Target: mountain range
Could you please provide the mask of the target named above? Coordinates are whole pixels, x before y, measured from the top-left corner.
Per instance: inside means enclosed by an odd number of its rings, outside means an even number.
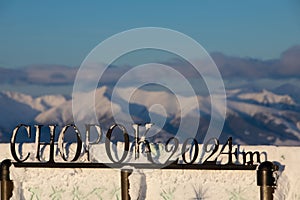
[[[220,140],[225,142],[228,137],[232,136],[235,142],[239,144],[264,145],[300,145],[300,105],[296,95],[289,95],[283,94],[289,89],[299,91],[297,87],[292,87],[288,85],[284,85],[277,88],[273,91],[263,90],[235,89],[227,90],[227,105],[226,118]],[[72,106],[72,99],[61,95],[49,95],[34,97],[30,95],[14,92],[0,92],[0,108],[1,112],[0,125],[0,142],[9,142],[12,131],[20,123],[32,125],[37,124],[53,124],[64,125],[73,123]],[[193,112],[197,112],[195,106],[191,104],[191,97],[179,97],[183,104],[181,110],[176,100],[177,97],[172,94],[165,91],[155,91],[137,90],[130,100],[129,107],[129,111],[133,121],[137,123],[145,123],[152,119],[151,113],[155,115],[156,123],[161,123],[162,129],[161,133],[153,137],[154,140],[164,140],[175,134],[180,124],[181,117],[189,117],[188,121],[194,120],[194,116]],[[113,114],[110,108],[113,107],[116,115],[122,115],[125,99],[112,102],[112,89],[106,86],[98,88],[95,92],[95,108],[99,123],[105,132],[114,122]],[[200,108],[200,125],[196,137],[199,141],[203,140],[206,131],[209,125],[211,114],[210,96],[197,96]],[[89,116],[78,112],[78,120],[82,122],[89,122]],[[131,90],[129,88],[122,88],[119,92],[124,94]],[[84,96],[84,93],[78,96]],[[83,99],[82,104],[85,103]],[[91,105],[84,105],[88,107]]]

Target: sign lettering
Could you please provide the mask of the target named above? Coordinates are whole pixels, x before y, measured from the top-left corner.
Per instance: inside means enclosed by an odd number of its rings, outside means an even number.
[[[145,125],[144,133],[140,137],[140,124],[134,124],[133,127],[135,137],[130,146],[129,135],[124,125],[118,124],[113,124],[108,130],[105,136],[105,148],[106,154],[110,161],[120,167],[126,164],[130,157],[134,154],[134,160],[139,160],[140,154],[144,154],[148,162],[152,165],[165,165],[169,163],[178,164],[180,159],[184,165],[193,165],[214,166],[223,165],[232,166],[236,165],[251,166],[258,164],[262,161],[260,152],[256,151],[240,152],[238,147],[234,149],[231,136],[224,145],[220,145],[219,139],[213,138],[209,139],[206,144],[202,144],[202,152],[198,141],[194,138],[187,138],[181,145],[178,138],[174,137],[169,138],[165,144],[163,149],[159,148],[159,144],[150,143],[146,137],[152,125],[151,123]],[[77,162],[82,156],[86,156],[90,162],[90,148],[94,145],[99,144],[104,135],[101,126],[94,124],[85,124],[85,142],[83,142],[80,131],[74,124],[63,126],[58,136],[58,141],[55,143],[57,125],[48,125],[50,138],[48,142],[42,142],[41,139],[43,125],[34,125],[36,137],[35,136],[36,152],[36,161],[56,165],[56,156],[60,155],[64,162]],[[13,131],[10,148],[13,159],[18,163],[22,163],[26,164],[30,155],[29,151],[24,157],[22,152],[16,152],[17,137],[21,128],[25,130],[26,134],[29,140],[32,136],[31,126],[23,124],[19,124]],[[72,156],[68,155],[67,147],[65,139],[65,135],[69,129],[76,137],[76,148],[75,152]],[[123,139],[123,148],[122,152],[118,151],[112,149],[112,143],[111,139],[113,135],[121,132]],[[43,162],[41,157],[42,145],[48,146],[49,152],[48,160]],[[167,154],[166,160],[162,163],[159,160],[159,154],[152,151],[157,149]],[[95,129],[97,133],[97,138],[91,142],[91,128]],[[55,144],[57,148],[59,154],[55,154]],[[242,157],[242,162],[239,161],[240,154]],[[224,164],[224,157],[226,161]]]

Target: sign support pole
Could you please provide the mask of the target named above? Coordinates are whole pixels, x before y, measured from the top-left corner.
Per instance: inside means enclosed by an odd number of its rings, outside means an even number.
[[[1,200],[9,200],[12,196],[13,186],[13,182],[14,181],[10,180],[10,173],[9,169],[12,163],[11,162],[8,158],[1,163]]]
[[[276,184],[274,176],[273,177],[273,172],[278,171],[278,166],[273,164],[272,162],[266,161],[259,165],[257,172],[257,185],[260,186],[260,199],[263,200],[273,200],[273,195],[274,191],[276,188]]]
[[[133,170],[131,169],[121,169],[121,192],[122,200],[129,200],[131,199],[129,193],[129,181],[128,177],[131,175]]]

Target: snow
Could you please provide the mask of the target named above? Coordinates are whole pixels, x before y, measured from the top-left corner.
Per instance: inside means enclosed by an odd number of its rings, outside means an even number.
[[[194,170],[150,170],[142,169],[135,170],[129,178],[130,186],[130,194],[132,199],[191,199],[259,199],[259,188],[256,184],[256,171]],[[13,199],[120,199],[121,195],[120,190],[121,186],[120,175],[120,170],[116,169],[50,169],[16,168],[11,166],[11,178],[14,182]],[[265,152],[268,161],[275,161],[279,166],[278,179],[277,181],[278,185],[274,195],[276,199],[298,199],[300,196],[300,164],[299,159],[300,151],[300,147],[257,146],[241,146],[240,150]],[[0,158],[3,160],[7,158],[11,158],[9,144],[1,144]],[[107,159],[97,148],[103,148],[99,146],[90,153],[95,155],[92,162],[99,162]],[[34,146],[30,144],[27,148],[34,150]],[[34,152],[30,157],[34,160]],[[88,162],[83,159],[80,162]]]
[[[238,95],[238,98],[245,100],[254,100],[260,103],[267,104],[281,103],[285,104],[294,105],[296,104],[294,100],[288,95],[278,95],[266,90],[263,90],[259,93],[246,93]]]
[[[29,106],[25,104],[17,102],[18,101],[13,100],[6,95],[2,93],[0,93],[0,104],[1,116],[0,120],[1,128],[5,130],[7,130],[9,127],[14,126],[20,123],[21,122],[26,123],[31,121],[34,116],[38,113],[38,111],[33,109]]]
[[[38,97],[35,98],[29,95],[16,92],[7,91],[2,93],[8,96],[7,97],[20,103],[25,104],[29,106],[33,109],[41,112],[46,110],[52,107],[58,106],[63,103],[66,102],[66,98],[64,96],[60,95],[46,95]]]
[[[175,134],[170,131],[177,129],[184,118],[189,122],[199,121],[199,111],[200,113],[200,119],[203,127],[208,126],[212,106],[210,96],[200,96],[194,97],[175,95],[165,91],[147,91],[140,89],[135,90],[132,94],[134,88],[117,88],[116,94],[119,94],[116,102],[112,100],[112,90],[107,87],[101,87],[96,90],[93,96],[95,100],[95,109],[92,101],[86,98],[91,96],[84,93],[76,94],[73,100],[78,99],[80,105],[77,111],[72,108],[72,99],[67,99],[61,95],[49,95],[37,97],[15,92],[0,92],[0,109],[3,117],[0,118],[0,133],[2,134],[1,141],[8,142],[7,136],[16,125],[21,123],[30,124],[57,124],[62,125],[72,123],[101,123],[102,128],[108,128],[112,122],[119,118],[122,124],[132,124],[133,122],[144,123],[148,122],[149,118],[154,121],[157,127],[165,127],[164,132],[171,134]],[[240,89],[236,90],[227,90],[228,95],[226,115],[227,119],[231,119],[233,124],[237,123],[237,128],[233,135],[241,134],[247,130],[253,135],[259,132],[266,134],[271,134],[277,139],[261,141],[261,144],[288,145],[299,145],[300,131],[299,124],[300,116],[299,111],[300,107],[292,98],[286,95],[278,95],[268,91],[264,90],[260,92],[250,92]],[[216,111],[222,113],[225,108],[220,105],[215,104]],[[186,132],[195,132],[189,127],[196,127],[187,125]],[[256,144],[253,140],[247,140],[242,143]],[[273,130],[272,127],[278,127],[277,131],[269,133],[268,130]],[[243,123],[239,123],[237,119],[245,119],[249,119]],[[256,132],[250,131],[250,127],[255,127]],[[132,119],[128,116],[128,112],[129,106]],[[290,136],[285,140],[281,137],[284,135]],[[263,103],[267,99],[268,104]],[[72,118],[76,115],[76,121]],[[129,104],[126,98],[130,99]],[[94,111],[97,118],[93,115]]]

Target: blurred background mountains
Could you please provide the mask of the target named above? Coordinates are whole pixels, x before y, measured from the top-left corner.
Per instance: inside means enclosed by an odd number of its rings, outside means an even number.
[[[211,56],[216,63],[224,79],[227,96],[227,115],[221,139],[224,140],[231,135],[238,144],[300,145],[300,46],[294,46],[282,53],[281,59],[265,60],[227,56],[221,53],[212,53]],[[73,84],[78,68],[58,65],[38,65],[15,69],[1,68],[0,81],[2,90],[0,94],[0,109],[1,113],[0,124],[0,142],[9,142],[13,128],[21,123],[30,124],[56,124],[63,125],[73,122],[72,111],[72,101],[71,97]],[[96,100],[100,102],[96,107],[99,123],[106,131],[113,122],[113,115],[108,108],[111,104],[111,93],[114,82],[118,80],[119,74],[128,70],[131,66],[112,66],[105,76],[110,77],[101,81],[103,82],[96,91]],[[140,89],[136,95],[136,100],[130,103],[130,112],[137,122],[145,123],[149,116],[149,112],[144,104],[150,105],[155,104],[167,105],[174,96],[166,91],[150,91]],[[196,138],[200,140],[204,138],[202,134],[208,128],[210,117],[210,98],[205,92],[197,97],[199,101],[201,115],[200,126]],[[166,121],[163,131],[165,135],[174,135],[178,127],[180,114],[178,109],[173,109]],[[189,78],[189,68],[182,62],[175,59],[166,64],[175,68]],[[183,101],[189,102],[189,97],[183,97]],[[193,111],[193,106],[186,103],[191,111]],[[162,139],[166,136],[159,135],[157,139]],[[142,97],[150,95],[146,100]],[[126,87],[122,89],[126,92]]]

